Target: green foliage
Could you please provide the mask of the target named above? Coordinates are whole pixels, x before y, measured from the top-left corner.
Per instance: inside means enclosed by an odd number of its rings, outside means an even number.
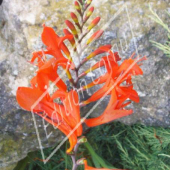
[[[90,156],[92,160],[92,161],[96,168],[107,168],[112,169],[116,167],[114,167],[110,164],[109,166],[109,163],[107,163],[95,152],[93,148],[89,143],[90,142],[86,142],[85,144],[84,142],[85,147],[86,147],[90,154]]]
[[[100,168],[100,167],[113,168],[113,167],[120,168],[124,168],[132,170],[170,170],[170,129],[163,128],[159,127],[149,127],[142,125],[138,124],[130,126],[120,123],[116,122],[114,123],[108,124],[92,128],[86,135],[89,142],[85,144],[80,146],[78,154],[80,154],[80,157],[87,157],[89,165],[94,166]],[[70,156],[65,154],[67,143],[49,160],[48,164],[44,164],[40,159],[42,159],[40,151],[28,156],[30,158],[28,162],[30,164],[25,164],[25,170],[63,170],[67,169],[71,170],[72,162]],[[46,157],[50,154],[56,146],[55,147],[46,149],[44,150]],[[17,170],[23,170],[18,165]],[[84,170],[83,165],[78,170]]]
[[[170,129],[149,127],[142,125],[138,124],[131,126],[124,125],[120,123],[113,123],[115,124],[104,125],[106,126],[97,127],[90,132],[89,136],[89,141],[94,147],[94,148],[98,154],[118,168],[127,168],[133,170],[165,170],[170,169]],[[93,138],[97,133],[99,137]]]
[[[153,11],[151,7],[149,7],[152,14],[152,16],[149,16],[149,17],[164,28],[168,33],[167,38],[168,36],[168,41],[164,44],[158,43],[160,42],[151,41],[153,44],[154,45],[161,50],[162,50],[167,57],[170,57],[170,27],[169,29],[168,24],[164,23],[160,17]],[[169,17],[170,17],[170,14],[167,10],[166,12]]]

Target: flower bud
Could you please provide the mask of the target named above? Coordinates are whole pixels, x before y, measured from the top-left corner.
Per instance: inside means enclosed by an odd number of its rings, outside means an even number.
[[[100,17],[96,17],[91,23],[88,27],[88,30],[90,30],[96,26],[100,20]]]
[[[76,24],[79,24],[79,22],[77,17],[75,13],[72,12],[70,13],[71,17]]]
[[[88,40],[86,43],[87,45],[91,43],[93,41],[97,39],[103,34],[103,30],[99,30],[93,34]]]
[[[68,20],[65,21],[66,24],[69,28],[75,37],[78,38],[78,34],[76,29],[72,22],[71,22]]]
[[[77,1],[76,0],[74,4],[76,9],[81,16],[81,7]]]
[[[85,23],[87,21],[92,14],[94,10],[94,7],[91,7],[86,14],[84,21]]]

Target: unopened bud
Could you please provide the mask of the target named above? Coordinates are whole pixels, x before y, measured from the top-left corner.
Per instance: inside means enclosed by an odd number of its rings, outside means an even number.
[[[88,40],[86,43],[87,45],[91,43],[93,41],[97,39],[103,34],[103,30],[98,30],[100,31],[95,32]]]
[[[91,23],[88,27],[88,30],[90,30],[96,26],[99,22],[100,21],[100,17],[96,17]]]
[[[68,20],[65,21],[66,24],[69,28],[75,37],[78,38],[78,34],[76,29],[72,22],[71,22]]]
[[[76,0],[74,4],[75,6],[75,7],[79,14],[81,14],[81,7],[77,1]]]
[[[71,17],[75,23],[79,23],[78,20],[78,19],[75,13],[72,12],[70,13]]]
[[[91,7],[87,12],[85,18],[84,17],[84,22],[86,22],[92,14],[94,10],[94,7]]]

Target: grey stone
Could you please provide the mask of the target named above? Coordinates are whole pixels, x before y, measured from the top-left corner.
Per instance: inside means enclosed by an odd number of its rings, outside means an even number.
[[[36,68],[27,62],[31,57],[31,53],[42,48],[41,35],[43,23],[54,28],[58,34],[62,35],[62,30],[65,26],[64,21],[69,18],[70,20],[69,12],[73,10],[73,2],[69,0],[56,0],[58,1],[46,0],[37,1],[31,0],[5,0],[0,7],[0,97],[0,165],[1,169],[13,169],[16,163],[27,155],[28,152],[39,149],[39,145],[31,113],[23,111],[17,104],[15,97],[16,90],[18,86],[29,86],[29,81],[34,74]],[[134,103],[130,106],[135,111],[132,115],[118,120],[128,124],[132,124],[138,122],[148,125],[170,127],[170,99],[169,95],[170,89],[170,59],[165,56],[160,50],[154,47],[149,41],[152,40],[163,43],[167,40],[167,34],[164,29],[149,18],[150,12],[148,6],[148,1],[144,0],[137,1],[133,0],[120,1],[116,0],[94,0],[93,3],[96,9],[92,17],[102,16],[99,28],[106,24],[113,18],[115,14],[119,13],[108,25],[103,36],[86,50],[83,55],[86,56],[90,52],[102,44],[111,43],[113,46],[113,50],[118,50],[123,59],[129,57],[137,48],[140,55],[146,55],[148,59],[143,65],[144,75],[133,79],[136,89],[140,96],[140,103],[136,104]],[[43,147],[48,147],[54,145],[56,140],[59,140],[63,137],[59,131],[54,130],[52,126],[48,127],[48,132],[53,131],[52,136],[48,139],[43,128],[43,122],[39,117],[35,116]],[[152,8],[158,13],[162,20],[170,24],[167,16],[164,11],[169,9],[169,0],[162,0],[158,2],[154,0],[151,3]],[[101,114],[108,102],[107,97],[95,110],[91,115],[92,117]],[[101,57],[96,57],[86,64],[82,70],[87,69],[92,62],[95,63]],[[90,74],[86,78],[89,83],[91,80],[91,76],[98,76],[99,72],[95,72]],[[93,104],[81,110],[85,115]],[[126,1],[127,8],[120,10]],[[91,90],[92,94],[96,88]]]

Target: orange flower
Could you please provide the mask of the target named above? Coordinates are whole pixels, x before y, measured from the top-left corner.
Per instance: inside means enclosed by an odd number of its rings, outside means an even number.
[[[49,94],[44,94],[46,93],[38,88],[20,87],[19,87],[17,91],[17,92],[16,96],[18,104],[24,109],[28,111],[32,111],[36,114],[40,116],[48,122],[59,129],[61,131],[67,136],[71,133],[73,129],[71,128],[65,119],[64,120],[60,111],[59,113],[59,105],[53,102],[51,102],[51,99]],[[70,143],[70,147],[67,151],[68,153],[72,151],[77,142],[77,137],[76,133],[73,132],[70,136],[69,139]],[[70,122],[72,121],[71,119]],[[45,112],[45,116],[44,114]]]
[[[82,125],[78,126],[74,133],[73,130],[80,121],[80,110],[78,100],[79,100],[78,95],[75,91],[67,92],[67,87],[61,79],[57,73],[58,66],[62,66],[64,70],[65,70],[70,80],[72,78],[68,68],[73,68],[73,64],[70,55],[69,51],[63,42],[66,39],[71,39],[74,37],[71,35],[67,35],[64,37],[60,37],[55,33],[53,29],[44,25],[44,29],[42,35],[42,39],[43,43],[47,46],[47,51],[40,51],[33,53],[33,56],[30,62],[34,63],[37,58],[38,71],[36,72],[36,76],[32,78],[31,83],[31,87],[20,87],[18,88],[16,97],[19,105],[25,110],[32,111],[63,132],[67,137],[69,134],[70,147],[67,151],[68,153],[72,151],[77,142],[77,136],[81,136],[82,132]],[[47,90],[50,81],[54,83],[60,89],[54,94],[52,99]],[[53,102],[54,97],[58,93],[58,98],[65,99],[66,104],[60,104]],[[46,54],[54,56],[47,61]],[[66,59],[63,55],[62,50],[67,57]],[[70,115],[65,116],[68,110]],[[71,98],[71,102],[67,100]],[[63,92],[59,94],[58,91]],[[72,102],[74,98],[75,103]]]
[[[44,29],[42,35],[42,40],[43,42],[47,47],[48,52],[52,55],[58,60],[64,60],[66,62],[71,62],[72,60],[70,57],[70,53],[68,49],[64,43],[62,42],[66,39],[72,39],[73,36],[71,35],[67,35],[63,37],[59,37],[51,27],[46,27],[44,24]],[[63,55],[61,51],[63,51],[67,57],[69,59],[66,59]]]
[[[121,97],[117,97],[116,94],[115,90],[112,90],[110,100],[108,104],[108,105],[105,110],[99,117],[88,119],[85,120],[85,122],[88,127],[92,127],[107,123],[119,118],[129,115],[133,113],[133,110],[124,110],[122,107],[123,102],[127,99],[127,96],[123,98]],[[130,104],[129,102],[128,104]]]
[[[109,57],[108,58],[108,62],[105,62],[105,66],[107,70],[107,73],[103,76],[99,77],[96,82],[98,81],[97,85],[105,82],[104,86],[96,92],[87,100],[83,102],[83,104],[87,104],[91,102],[93,102],[107,95],[111,95],[110,100],[108,105],[103,113],[103,114],[96,118],[87,119],[85,122],[87,126],[91,127],[103,124],[109,122],[127,115],[132,114],[133,110],[124,110],[124,107],[131,103],[130,102],[124,103],[127,99],[129,99],[136,102],[139,102],[139,97],[137,93],[133,88],[133,85],[131,81],[131,76],[134,75],[138,75],[143,74],[142,70],[141,69],[137,64],[137,62],[141,61],[146,59],[146,56],[139,60],[137,59],[133,60],[131,56],[129,59],[124,61],[120,66],[113,60]],[[90,83],[92,84],[86,86],[86,88],[91,87],[95,85],[94,83]],[[124,83],[124,85],[121,84]]]
[[[49,60],[44,62],[41,66],[37,72],[37,74],[31,81],[31,85],[34,86],[38,85],[41,90],[44,90],[48,88],[49,86],[49,81],[51,81],[58,87],[66,91],[67,90],[67,86],[65,84],[62,80],[57,73],[58,66],[56,62],[56,60],[57,59],[53,58]],[[54,74],[51,74],[52,73]]]
[[[123,170],[123,169],[107,169],[107,168],[94,168],[94,167],[92,167],[87,164],[87,160],[84,160],[84,167],[85,167],[85,170]],[[125,169],[124,170],[125,170]]]
[[[61,115],[65,120],[69,126],[73,129],[77,126],[75,132],[77,136],[81,136],[82,134],[82,126],[80,120],[81,120],[80,116],[80,112],[79,99],[78,95],[76,91],[72,90],[69,92],[65,92],[61,90],[58,90],[52,95],[52,99],[60,98],[61,102],[62,100],[63,105],[59,105],[59,108],[58,108]]]
[[[107,69],[107,73],[96,79],[99,80],[101,77],[102,82],[106,81],[103,87],[96,92],[87,100],[82,103],[87,104],[89,103],[97,100],[104,96],[104,94],[108,93],[109,94],[113,88],[114,89],[120,94],[123,95],[128,93],[130,98],[134,101],[139,102],[139,99],[137,94],[133,89],[133,85],[131,81],[131,76],[143,74],[142,70],[141,69],[137,64],[138,61],[142,61],[140,60],[132,60],[131,58],[127,60],[124,60],[122,64],[119,66],[111,57],[109,57],[105,59],[109,60],[107,61],[109,62],[105,62],[105,66]],[[147,57],[143,57],[143,60],[147,59],[145,58]],[[100,80],[97,84],[101,84]],[[125,85],[122,85],[122,83],[125,83]],[[92,83],[90,87],[94,86],[92,85]],[[94,82],[97,82],[95,79]]]
[[[38,62],[37,65],[39,68],[38,72],[37,70],[37,74],[31,81],[31,85],[34,86],[38,85],[39,86],[41,90],[47,89],[49,85],[49,81],[51,81],[56,84],[56,86],[66,91],[67,90],[67,86],[65,84],[61,79],[57,73],[57,70],[59,65],[63,67],[67,74],[69,79],[71,79],[68,69],[71,68],[73,69],[74,67],[70,53],[68,49],[63,42],[66,38],[67,39],[71,41],[73,37],[73,35],[67,35],[63,37],[59,37],[52,28],[48,27],[47,28],[44,24],[44,27],[42,35],[42,39],[43,43],[47,46],[47,50],[46,51],[42,51],[34,52],[32,58],[30,62],[33,63],[36,58]],[[54,57],[48,60],[46,58],[46,54],[53,56]],[[63,55],[62,51],[67,57],[66,59]]]

